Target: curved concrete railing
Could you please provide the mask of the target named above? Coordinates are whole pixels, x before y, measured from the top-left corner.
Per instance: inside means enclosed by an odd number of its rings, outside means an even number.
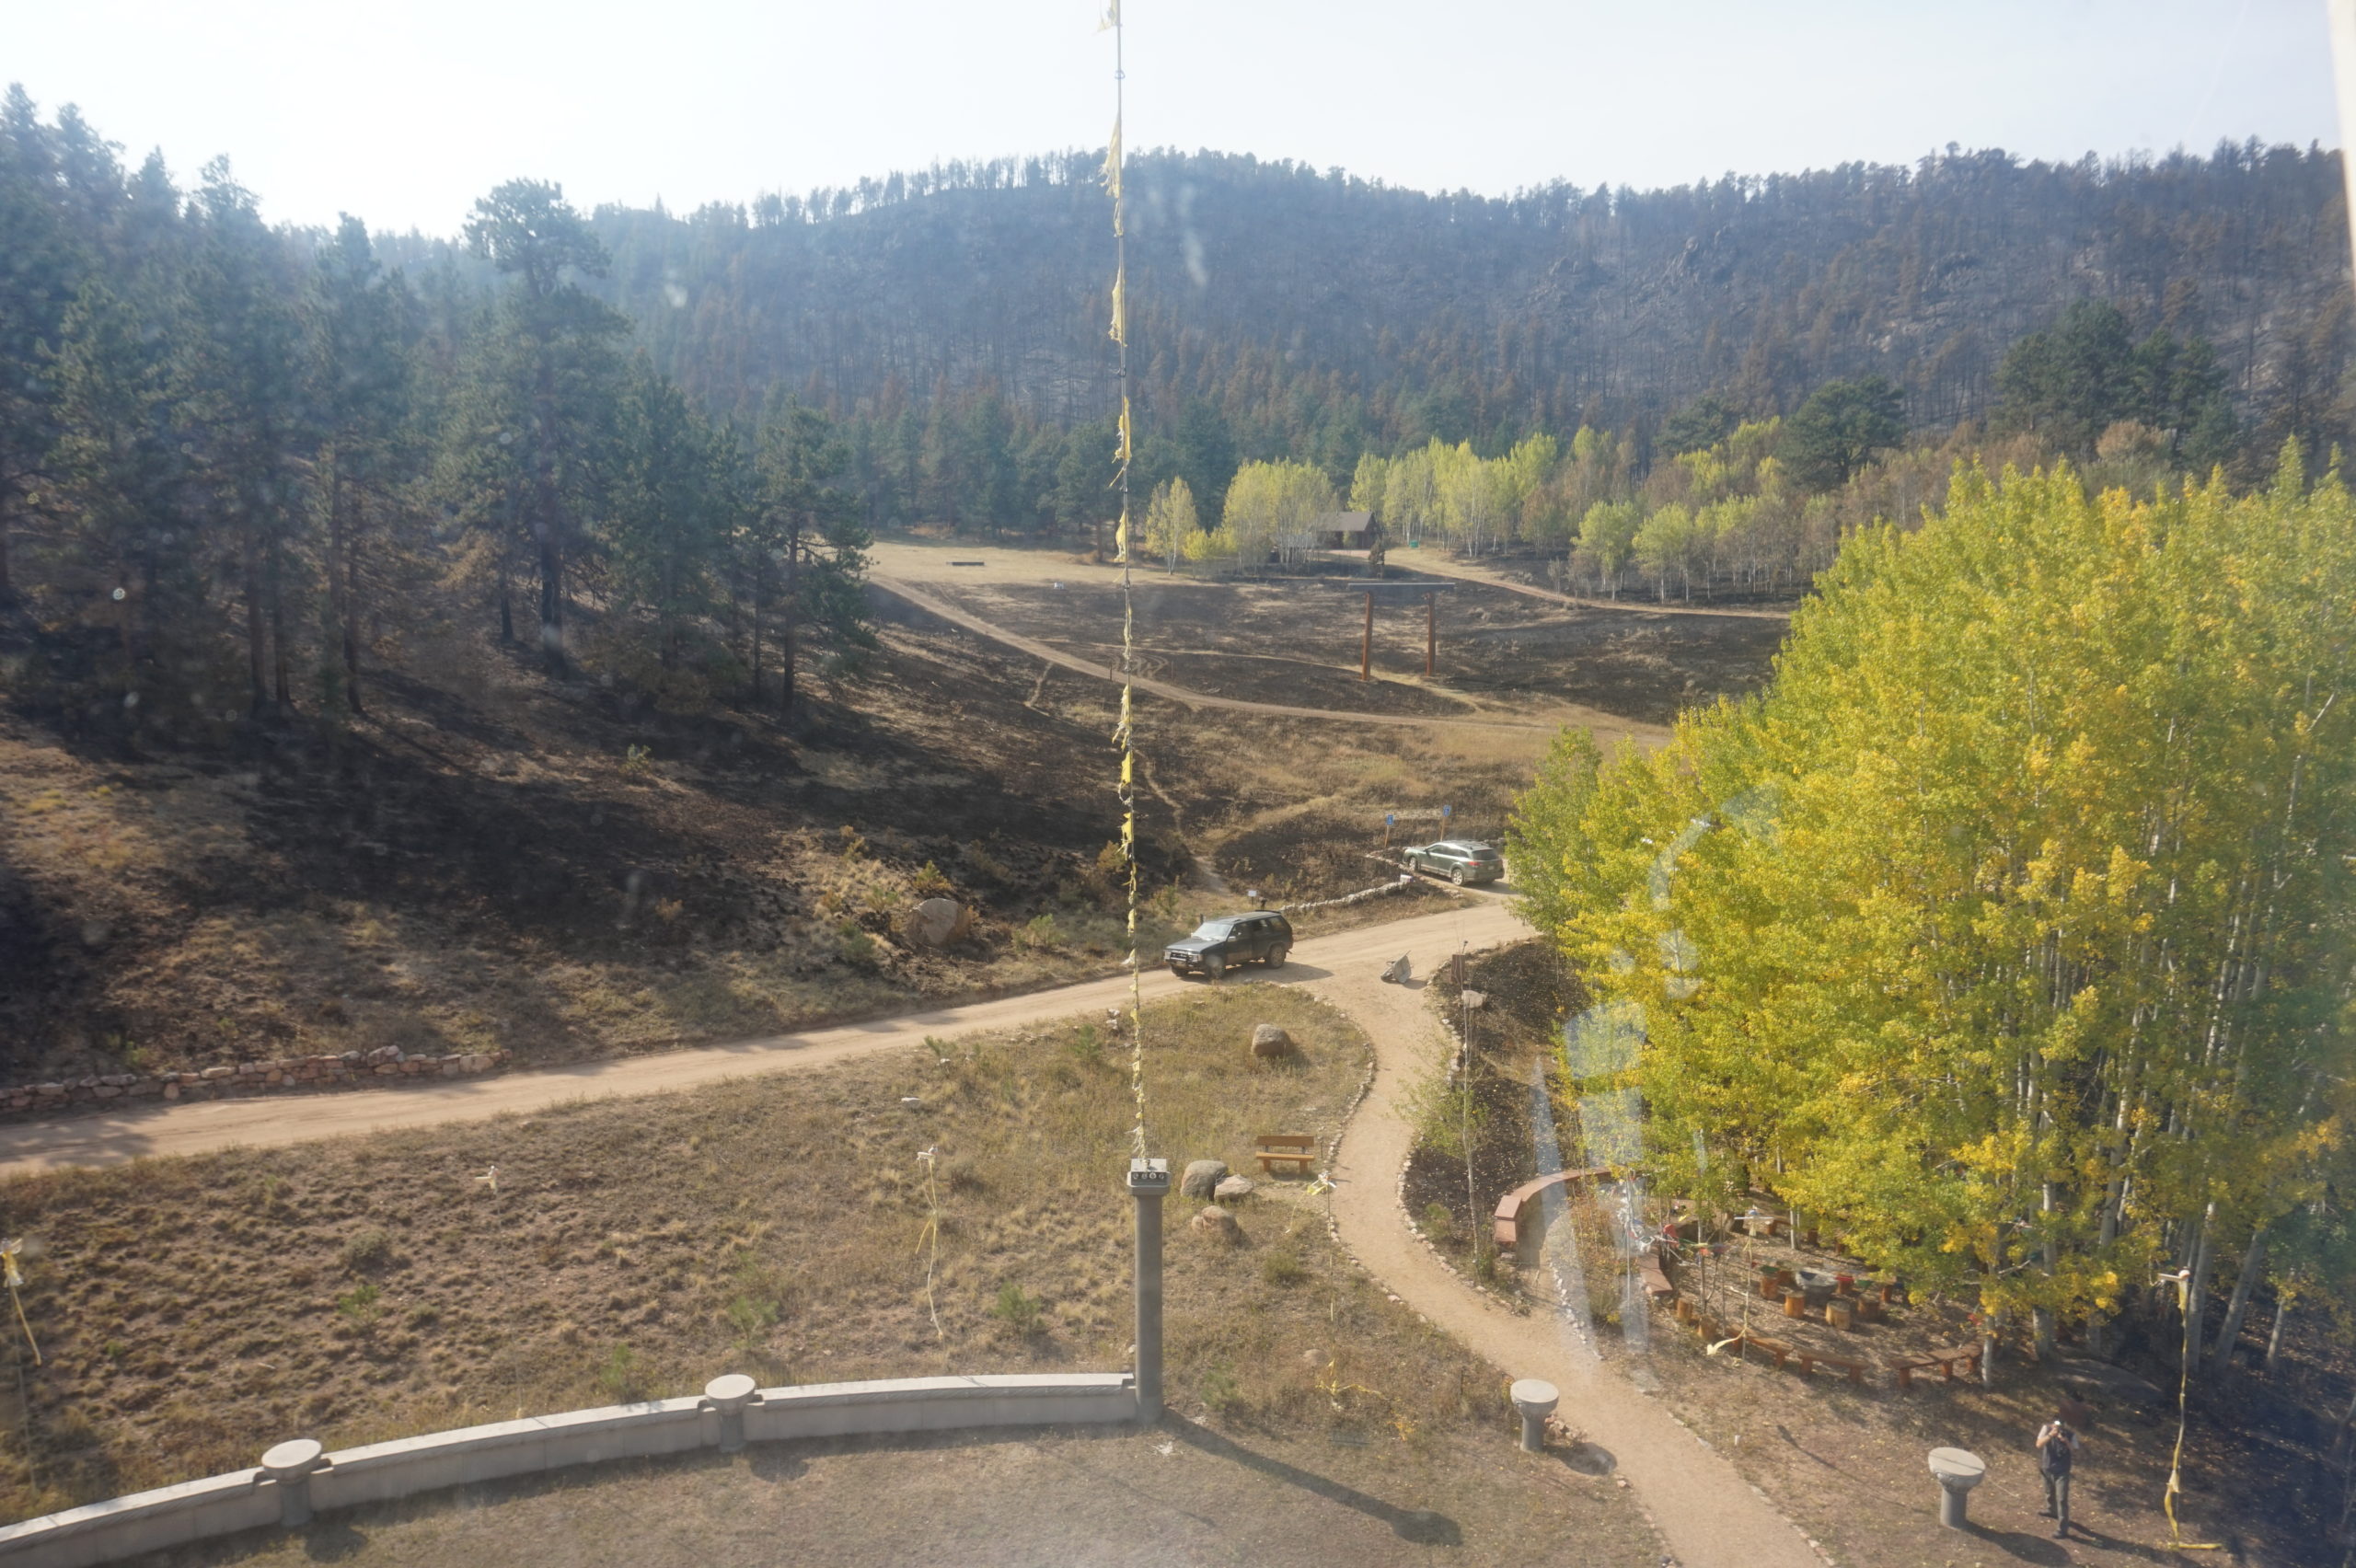
[[[300,1527],[315,1511],[400,1498],[429,1491],[614,1459],[667,1455],[709,1447],[730,1452],[750,1442],[1001,1426],[1122,1423],[1137,1416],[1135,1383],[1127,1373],[928,1378],[756,1389],[741,1375],[716,1378],[703,1396],[625,1404],[446,1431],[329,1453],[303,1439],[274,1447],[255,1468],[114,1499],[0,1528],[0,1563],[9,1568],[83,1568],[185,1543],[277,1524]]]

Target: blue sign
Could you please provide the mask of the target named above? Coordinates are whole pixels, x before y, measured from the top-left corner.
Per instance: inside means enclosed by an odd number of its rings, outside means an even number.
[[[1444,819],[1452,816],[1452,806],[1449,805],[1444,805],[1441,809],[1442,815]]]
[[[1396,813],[1386,813],[1385,823],[1387,826],[1396,825]]]

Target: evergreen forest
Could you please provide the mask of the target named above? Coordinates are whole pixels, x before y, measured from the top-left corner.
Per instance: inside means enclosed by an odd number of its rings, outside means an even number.
[[[274,228],[221,161],[183,190],[156,156],[133,165],[69,107],[49,118],[18,88],[0,112],[0,566],[20,684],[69,710],[170,728],[364,707],[370,675],[430,583],[561,669],[583,655],[681,709],[727,698],[788,709],[805,661],[860,657],[861,543],[876,530],[912,527],[1109,548],[1114,454],[1108,234],[1093,154],[955,165],[692,213],[573,207],[554,182],[518,179],[485,195],[458,236]],[[1133,160],[1132,311],[1143,543],[1166,565],[1251,570],[1291,558],[1336,506],[1374,512],[1391,540],[1539,550],[1556,582],[1610,595],[1790,597],[1863,525],[1916,518],[1958,459],[2074,459],[2090,482],[2153,493],[2188,475],[2260,483],[2285,439],[2326,455],[2348,426],[2349,305],[2337,155],[2247,144],[2197,156],[2056,166],[1951,149],[1911,168],[1859,166],[1647,192],[1555,186],[1503,199],[1415,192],[1249,157],[1159,153]]]

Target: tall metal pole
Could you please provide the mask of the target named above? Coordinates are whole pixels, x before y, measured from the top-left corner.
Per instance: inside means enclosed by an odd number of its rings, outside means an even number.
[[[1158,1422],[1162,1412],[1162,1204],[1170,1189],[1170,1167],[1167,1159],[1131,1159],[1126,1182],[1135,1204],[1135,1379],[1137,1419],[1147,1425]]]
[[[1370,677],[1370,653],[1374,600],[1373,593],[1369,590],[1366,593],[1365,625],[1362,638],[1361,681],[1368,681]]]

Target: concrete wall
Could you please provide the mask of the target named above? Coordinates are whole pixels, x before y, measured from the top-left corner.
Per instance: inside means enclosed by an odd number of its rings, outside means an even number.
[[[614,1459],[672,1454],[721,1444],[723,1418],[707,1399],[682,1398],[587,1410],[454,1430],[334,1452],[318,1471],[293,1485],[307,1487],[310,1507],[324,1510],[400,1498],[433,1490]],[[760,1390],[743,1412],[744,1437],[750,1442],[984,1427],[1120,1423],[1135,1417],[1135,1391],[1127,1373],[910,1378]],[[199,1539],[278,1524],[286,1500],[283,1486],[254,1469],[126,1496],[0,1528],[0,1564],[9,1568],[83,1568]]]

